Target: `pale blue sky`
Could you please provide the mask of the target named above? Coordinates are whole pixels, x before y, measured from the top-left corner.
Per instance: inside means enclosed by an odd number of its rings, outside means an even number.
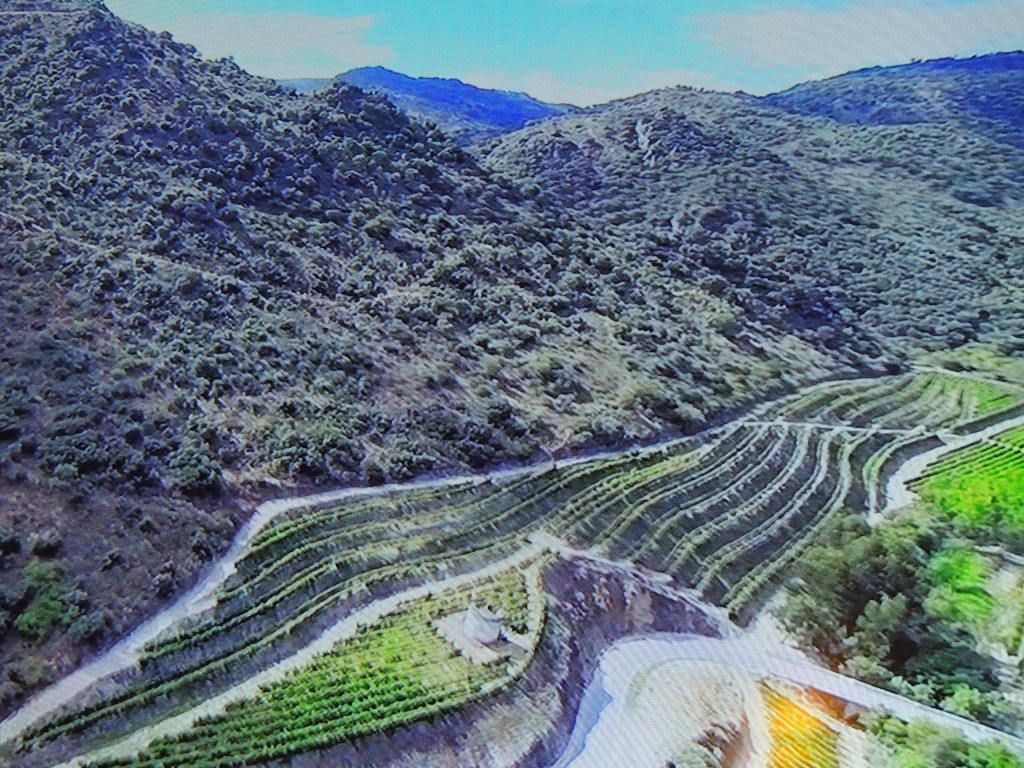
[[[212,59],[230,55],[249,72],[270,77],[328,77],[358,66],[380,65],[413,75],[456,77],[483,86],[526,91],[542,99],[586,105],[676,84],[762,93],[869,65],[1024,48],[1024,0],[720,0],[714,3],[683,0],[282,0],[106,0],[116,14],[156,30],[166,30]]]

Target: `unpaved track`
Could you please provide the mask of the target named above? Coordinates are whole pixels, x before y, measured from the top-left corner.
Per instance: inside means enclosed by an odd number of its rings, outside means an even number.
[[[674,660],[725,664],[759,677],[771,676],[798,686],[817,690],[840,699],[866,708],[883,709],[906,721],[923,720],[955,731],[972,741],[997,741],[1018,752],[1024,753],[1024,739],[942,710],[937,709],[813,664],[797,650],[783,645],[771,646],[755,634],[746,633],[738,637],[718,639],[699,636],[658,636],[623,641],[622,646],[647,664]]]

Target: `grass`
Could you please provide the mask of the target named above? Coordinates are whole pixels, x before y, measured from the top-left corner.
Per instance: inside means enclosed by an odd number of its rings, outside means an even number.
[[[70,598],[73,589],[67,581],[58,566],[51,562],[36,560],[26,565],[23,569],[24,580],[30,590],[31,600],[25,610],[18,616],[15,625],[19,632],[31,639],[40,641],[46,638],[56,626],[67,627],[77,616],[79,611]]]
[[[987,587],[992,570],[985,557],[977,552],[966,548],[940,550],[931,559],[927,568],[933,585],[926,602],[926,609],[934,615],[978,632],[982,630],[986,622],[992,617],[997,604]]]

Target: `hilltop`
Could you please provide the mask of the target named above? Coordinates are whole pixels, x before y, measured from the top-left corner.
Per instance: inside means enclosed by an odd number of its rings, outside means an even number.
[[[547,201],[616,231],[706,290],[743,307],[746,314],[778,329],[799,330],[825,347],[867,337],[897,357],[919,347],[956,347],[968,341],[987,341],[1020,351],[1024,333],[1024,308],[1020,300],[1024,233],[1019,212],[1024,202],[1024,150],[947,120],[895,125],[853,125],[829,118],[795,115],[766,102],[746,97],[676,88],[631,98],[531,127],[502,138],[485,148],[484,164],[520,183],[537,187]]]
[[[939,124],[951,126],[1024,149],[1024,51],[1014,51],[962,59],[940,59],[890,67],[876,67],[853,72],[826,80],[798,85],[784,92],[766,97],[765,102],[797,114],[825,116],[844,123],[864,125]]]
[[[343,73],[333,80],[282,80],[282,86],[307,94],[321,91],[335,83],[344,83],[384,95],[408,114],[435,123],[447,133],[464,144],[522,128],[529,122],[568,113],[577,109],[569,105],[544,103],[524,93],[480,88],[456,79],[407,76],[382,67],[365,67]]]

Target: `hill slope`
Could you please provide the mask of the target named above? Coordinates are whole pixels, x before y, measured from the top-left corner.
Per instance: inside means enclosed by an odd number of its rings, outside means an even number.
[[[948,124],[970,132],[977,132],[991,139],[1024,148],[1024,52],[1016,51],[962,59],[946,59],[918,62],[903,66],[870,68],[822,81],[802,84],[781,93],[765,97],[765,102],[799,114],[826,116],[841,122],[861,125]]]
[[[311,98],[290,94],[225,62],[202,62],[190,47],[119,21],[96,3],[46,0],[0,26],[5,104],[0,116],[0,464],[0,559],[5,587],[0,596],[0,713],[177,593],[221,546],[253,500],[316,484],[374,483],[434,471],[474,468],[692,429],[765,392],[879,363],[871,340],[856,334],[825,343],[799,329],[767,326],[712,284],[700,288],[690,270],[620,227],[570,213],[546,195],[493,173],[441,132],[411,118],[380,97],[340,85]]]
[[[366,67],[352,70],[341,75],[333,82],[347,83],[368,91],[382,94],[410,115],[433,122],[452,136],[466,143],[518,129],[529,122],[567,113],[576,109],[568,105],[547,104],[522,93],[480,88],[455,79],[437,78],[415,78],[380,67]],[[330,80],[281,81],[283,86],[292,88],[301,93],[313,93],[332,85]]]
[[[993,341],[1019,350],[1024,339],[1024,311],[1020,278],[1024,264],[1024,151],[948,122],[890,126],[847,125],[830,119],[801,117],[747,97],[674,89],[632,98],[528,128],[489,145],[484,162],[520,183],[537,185],[551,205],[563,206],[616,231],[711,292],[743,306],[748,314],[781,329],[803,329],[827,347],[844,339],[869,337],[896,355],[909,347],[955,345],[974,340]]]

